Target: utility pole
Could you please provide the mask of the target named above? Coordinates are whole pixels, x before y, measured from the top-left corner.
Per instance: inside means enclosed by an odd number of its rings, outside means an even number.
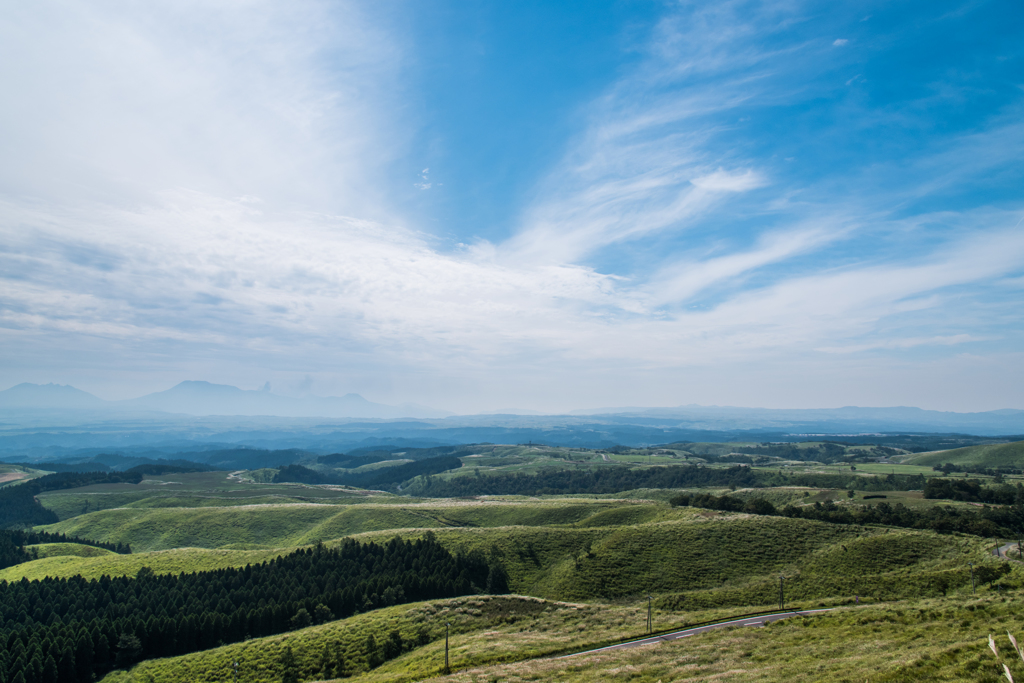
[[[779,577],[780,581],[779,597],[780,603],[780,610],[784,610],[784,595],[783,582],[785,577],[781,573]]]
[[[446,627],[445,654],[445,672],[446,674],[450,673],[449,660],[449,642],[450,622],[446,622]]]
[[[975,582],[975,578],[973,568],[973,563],[969,563],[971,573],[972,587],[972,594],[976,594]]]
[[[652,607],[652,596],[648,594],[648,605],[647,626],[647,630],[648,634],[653,633]]]

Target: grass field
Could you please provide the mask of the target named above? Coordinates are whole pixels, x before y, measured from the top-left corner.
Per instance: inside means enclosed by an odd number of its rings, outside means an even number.
[[[45,475],[47,472],[21,466],[0,463],[0,487],[19,483]]]
[[[512,590],[551,599],[623,599],[653,591],[667,604],[703,607],[754,604],[772,600],[779,571],[790,575],[792,595],[812,599],[840,595],[872,595],[880,599],[938,594],[965,584],[966,557],[982,556],[983,540],[918,531],[871,529],[802,520],[670,507],[663,503],[622,500],[565,498],[547,500],[435,501],[403,506],[345,506],[324,505],[199,508],[122,509],[92,513],[53,525],[48,529],[109,541],[131,540],[138,550],[187,547],[183,550],[95,558],[51,557],[5,569],[0,578],[136,573],[144,565],[162,573],[239,566],[268,557],[252,550],[277,553],[318,540],[331,541],[347,536],[384,541],[398,534],[409,539],[431,531],[450,549],[465,552],[477,550],[500,559],[508,571]],[[199,550],[197,540],[222,551]]]
[[[902,458],[902,463],[930,467],[947,463],[958,465],[970,465],[988,468],[997,468],[1001,466],[1020,468],[1024,468],[1024,442],[1015,442],[1005,444],[973,446],[945,451],[914,454]]]
[[[978,539],[941,535],[928,532],[845,527],[807,521],[711,513],[715,516],[692,521],[661,521],[635,526],[555,528],[440,529],[433,532],[448,547],[497,553],[508,570],[513,591],[554,599],[627,599],[653,592],[663,604],[696,608],[761,604],[777,597],[779,572],[786,573],[792,596],[809,599],[860,595],[886,599],[936,595],[970,584],[967,561],[986,562],[986,542]],[[364,534],[367,538],[384,538],[386,533]]]
[[[104,484],[43,493],[39,497],[42,504],[53,511],[63,520],[92,512],[125,507],[226,507],[265,504],[310,503],[351,505],[366,502],[380,503],[392,499],[402,502],[398,497],[336,487],[320,487],[301,484],[278,484],[262,483],[226,472],[202,472],[145,477],[140,484]]]
[[[135,551],[160,550],[181,547],[219,548],[228,546],[242,548],[296,546],[374,530],[524,525],[531,526],[574,523],[613,507],[643,505],[638,501],[557,498],[548,500],[429,501],[392,497],[393,504],[366,503],[358,505],[316,504],[283,504],[192,508],[171,507],[163,508],[124,507],[83,514],[40,529],[101,541],[130,543]]]
[[[990,596],[980,599],[940,599],[843,609],[823,615],[779,621],[763,628],[729,628],[662,644],[566,659],[537,659],[520,663],[470,668],[452,675],[431,679],[440,683],[522,683],[528,681],[558,681],[562,683],[689,681],[722,680],[767,683],[827,681],[882,683],[900,681],[972,681],[986,683],[1005,681],[999,661],[988,648],[987,636],[994,634],[998,649],[1018,681],[1024,674],[1024,665],[1013,655],[1006,631],[1019,636],[1024,630],[1024,621],[1012,602],[1021,598],[1016,594],[1009,597]],[[389,680],[381,675],[372,680]]]
[[[892,474],[915,475],[935,476],[935,472],[931,466],[916,465],[903,463],[899,464],[877,463],[859,463],[853,465],[857,470],[852,470],[849,464],[816,465],[806,468],[810,471],[834,474],[885,475]],[[788,469],[796,469],[800,466],[795,466]],[[769,467],[765,469],[773,469]]]

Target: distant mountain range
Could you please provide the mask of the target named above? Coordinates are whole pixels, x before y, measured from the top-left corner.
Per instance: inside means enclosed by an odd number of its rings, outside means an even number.
[[[853,407],[810,409],[774,409],[687,405],[668,408],[610,408],[576,411],[571,415],[636,420],[652,419],[675,421],[677,426],[691,429],[732,430],[736,429],[830,434],[876,432],[903,432],[960,433],[987,435],[1008,435],[1024,433],[1024,410],[1006,409],[972,413],[962,413],[927,410],[911,407],[885,407],[877,408]]]
[[[442,418],[452,413],[413,404],[394,406],[371,402],[354,392],[340,397],[288,397],[275,394],[268,390],[243,390],[233,386],[213,384],[205,381],[184,381],[168,390],[122,401],[107,401],[70,386],[53,384],[40,385],[24,383],[0,392],[0,409],[39,411],[87,411],[117,413],[165,413],[204,416],[208,415],[394,419],[399,418]]]
[[[414,404],[394,406],[371,402],[356,393],[337,397],[285,397],[267,389],[256,391],[198,381],[185,381],[167,390],[128,400],[109,402],[70,386],[22,384],[0,392],[0,411],[8,426],[0,430],[12,436],[14,427],[22,440],[29,439],[27,428],[52,432],[47,441],[81,432],[77,427],[70,431],[59,426],[79,425],[99,438],[102,433],[118,431],[129,441],[142,438],[141,433],[192,434],[187,438],[207,441],[213,423],[200,425],[194,421],[215,419],[220,442],[240,443],[240,434],[266,429],[283,430],[273,442],[250,443],[260,447],[291,447],[299,432],[311,433],[344,432],[346,441],[356,434],[385,443],[398,438],[428,445],[489,441],[504,442],[534,439],[568,444],[658,443],[679,439],[708,439],[711,432],[752,439],[754,435],[833,436],[879,433],[969,434],[983,436],[1024,435],[1024,411],[1010,409],[971,413],[942,412],[909,407],[868,408],[772,409],[690,405],[666,408],[624,407],[576,411],[566,415],[530,414],[526,411],[461,416]],[[355,424],[359,420],[382,421]]]

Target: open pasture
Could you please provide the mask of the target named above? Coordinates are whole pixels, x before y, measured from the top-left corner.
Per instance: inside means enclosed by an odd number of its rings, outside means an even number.
[[[339,503],[352,504],[370,500],[378,502],[391,496],[336,487],[321,487],[291,483],[283,484],[257,483],[243,477],[240,473],[217,472],[169,474],[144,477],[140,484],[103,484],[42,493],[39,498],[44,507],[53,510],[62,521],[88,513],[117,508],[184,507],[226,507],[265,504],[314,503],[330,504]]]
[[[160,508],[126,507],[83,514],[44,528],[48,531],[71,534],[95,540],[131,543],[135,551],[161,550],[179,547],[202,547],[271,548],[302,545],[370,531],[428,528],[572,524],[613,507],[642,505],[635,501],[582,499],[457,501],[417,501],[413,499],[392,497],[391,504],[366,503],[354,505],[308,503],[189,508],[174,507]]]
[[[1011,443],[990,445],[980,445],[950,450],[921,453],[901,457],[903,463],[930,467],[947,463],[963,466],[972,466],[989,468],[1008,467],[1024,469],[1024,442],[1019,441]]]
[[[43,476],[46,472],[22,466],[0,463],[0,487],[21,483],[27,480]]]

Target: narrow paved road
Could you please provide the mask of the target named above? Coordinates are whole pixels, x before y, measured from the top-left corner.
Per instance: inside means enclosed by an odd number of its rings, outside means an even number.
[[[691,628],[640,640],[632,641],[587,651],[562,656],[557,658],[566,658],[589,654],[630,648],[688,637],[715,629],[739,626],[760,626],[767,622],[775,621],[792,617],[797,617],[828,612],[835,608],[820,609],[790,612],[749,617]]]
[[[1018,545],[1015,541],[1011,543],[1007,544],[1000,547],[998,556],[1005,559],[1013,559],[1009,553],[1012,551],[1015,556],[1017,553]]]

